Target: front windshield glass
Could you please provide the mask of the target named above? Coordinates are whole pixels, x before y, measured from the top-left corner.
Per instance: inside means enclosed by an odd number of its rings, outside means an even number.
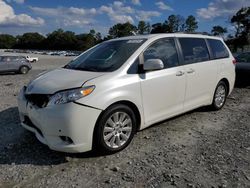
[[[63,68],[86,71],[103,72],[111,72],[120,68],[133,53],[145,42],[145,39],[133,39],[131,40],[126,40],[110,41],[104,42],[98,45],[92,49],[84,53],[77,58],[72,61]]]

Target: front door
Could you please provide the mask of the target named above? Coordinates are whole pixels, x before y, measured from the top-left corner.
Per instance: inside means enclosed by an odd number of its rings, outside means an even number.
[[[177,52],[174,38],[165,38],[158,40],[149,46],[142,54],[144,63],[148,59],[161,59],[164,64],[164,69],[160,70],[152,71],[144,73],[140,75],[141,83],[141,87],[142,99],[144,111],[145,122],[146,126],[157,122],[180,113],[183,111],[183,107],[185,92],[185,86],[186,82],[185,75],[183,69],[179,64],[178,56]]]

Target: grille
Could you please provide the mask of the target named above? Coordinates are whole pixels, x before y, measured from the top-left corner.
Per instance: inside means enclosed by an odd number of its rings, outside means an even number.
[[[33,104],[34,105],[38,106],[40,108],[46,107],[47,103],[48,105],[49,100],[49,96],[45,94],[29,94],[25,95],[25,96],[28,101],[29,102]]]

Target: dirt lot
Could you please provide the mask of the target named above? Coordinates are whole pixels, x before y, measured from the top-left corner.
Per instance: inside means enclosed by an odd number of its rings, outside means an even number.
[[[61,66],[70,60],[70,58],[41,56],[39,62],[33,65],[33,70],[27,75],[0,75],[0,167],[0,187],[124,187],[250,187],[250,87],[246,86],[235,88],[223,109],[216,112],[209,111],[205,108],[199,109],[153,126],[136,134],[134,139],[128,148],[117,154],[106,156],[100,156],[92,153],[76,154],[66,154],[52,151],[37,141],[34,135],[23,129],[19,122],[16,97],[20,88],[36,75],[45,70]]]

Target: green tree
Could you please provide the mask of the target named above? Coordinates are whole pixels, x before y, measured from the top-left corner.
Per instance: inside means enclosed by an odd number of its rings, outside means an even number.
[[[219,36],[223,37],[226,32],[227,34],[227,29],[222,27],[218,25],[216,26],[214,26],[211,31],[211,33],[215,36]]]
[[[94,29],[91,29],[89,33],[90,34],[94,36],[95,36],[96,32]]]
[[[128,22],[127,22],[123,24],[119,23],[113,26],[109,29],[109,36],[110,38],[114,38],[128,36],[133,35],[137,30],[136,26],[135,26]]]
[[[5,34],[0,34],[0,49],[8,49],[13,48],[16,43],[16,38],[11,35]]]
[[[97,32],[95,35],[96,43],[98,43],[102,42],[102,36],[100,32]]]
[[[163,24],[161,23],[156,23],[152,25],[152,27],[151,34],[162,33],[166,32],[165,31],[163,27]]]
[[[43,48],[42,43],[44,42],[45,38],[44,36],[36,32],[34,33],[24,33],[23,35],[19,36],[17,36],[17,43],[15,47],[15,48],[26,49],[39,49]]]
[[[197,22],[195,17],[191,15],[189,16],[188,17],[185,22],[185,31],[188,32],[195,32],[198,28],[198,22]]]
[[[151,32],[151,26],[149,22],[147,24],[147,34],[150,34]]]
[[[171,33],[172,33],[180,31],[184,31],[185,25],[185,20],[182,16],[178,15],[171,15],[167,18],[169,19],[165,21],[163,25],[163,29],[164,27],[166,31],[164,32]]]
[[[150,28],[150,24],[145,22],[146,21],[139,21],[137,28],[138,29],[138,33],[141,34],[145,34],[145,33],[149,34],[150,33],[149,28]]]
[[[61,29],[59,29],[47,35],[46,43],[47,47],[47,48],[55,50],[74,50],[78,47],[76,47],[77,39],[74,32],[68,31],[64,31]]]
[[[95,35],[94,37],[91,33],[85,34],[87,33],[83,34],[76,35],[77,41],[77,50],[81,50],[84,51],[90,48],[96,44],[96,40]]]
[[[231,19],[231,23],[235,26],[236,30],[236,37],[241,36],[239,35],[248,34],[249,36],[250,30],[250,7],[243,7],[245,8],[241,8]]]
[[[235,39],[230,41],[233,41],[233,48],[237,50],[238,47],[242,49],[243,52],[243,50],[245,45],[249,45],[250,43],[250,7],[245,7],[243,8],[242,8],[232,17],[231,22],[235,27],[236,28]]]

